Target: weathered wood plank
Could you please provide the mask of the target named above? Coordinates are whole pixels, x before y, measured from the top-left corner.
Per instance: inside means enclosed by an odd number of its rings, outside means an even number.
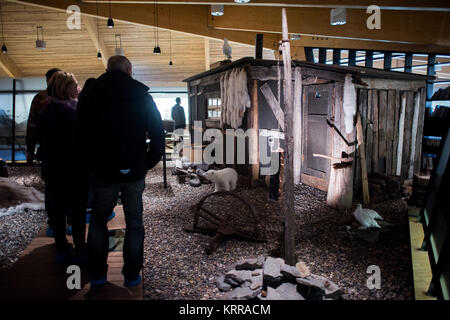
[[[364,135],[363,134],[361,120],[359,113],[357,115],[357,136],[359,152],[359,155],[361,163],[362,188],[363,192],[363,203],[366,204],[370,203],[370,198],[368,184],[368,180],[365,162],[366,162],[365,155]]]
[[[261,85],[259,89],[263,94],[265,98],[280,126],[283,132],[285,127],[284,122],[284,113],[280,105],[280,103],[276,98],[273,93],[272,90],[267,82],[262,85]]]
[[[366,168],[368,173],[372,172],[372,154],[373,150],[372,146],[373,136],[373,126],[372,119],[373,121],[372,110],[373,101],[372,97],[374,93],[374,91],[372,90],[368,90],[368,98],[367,119],[365,137],[365,141],[366,163]]]
[[[253,128],[249,141],[249,161],[251,164],[251,177],[249,180],[249,186],[253,186],[253,181],[259,179],[259,136],[258,134],[259,130],[258,91],[258,83],[257,79],[252,81],[251,102],[251,108],[248,115],[248,128]]]
[[[402,102],[401,97],[401,92],[398,90],[396,90],[395,93],[394,117],[394,120],[393,125],[394,123],[393,132],[393,141],[392,154],[393,152],[392,161],[392,173],[393,175],[397,175],[397,164],[398,156],[399,134],[399,122]]]
[[[407,92],[402,92],[401,95],[401,108],[399,117],[398,132],[398,137],[397,158],[396,175],[401,177],[402,169],[404,141],[405,118],[405,117],[407,101]]]
[[[294,199],[293,160],[294,150],[293,129],[293,97],[292,82],[291,53],[288,32],[288,27],[286,9],[282,8],[282,50],[284,70],[284,81],[285,79],[284,93],[285,109],[284,107],[285,119],[285,166],[284,170],[285,176],[284,184],[283,205],[285,220],[284,257],[286,264],[293,265],[297,262],[295,251],[295,231],[296,229],[294,215]]]
[[[418,129],[418,125],[421,103],[420,91],[416,91],[414,94],[414,112],[412,121],[411,138],[411,147],[410,162],[408,174],[407,178],[411,179],[413,178],[415,159],[416,161],[416,154],[417,140],[419,139],[417,133]]]
[[[294,94],[293,109],[294,141],[294,169],[294,183],[296,184],[300,183],[301,173],[301,160],[302,152],[301,154],[302,142],[302,74],[300,68],[294,68]]]
[[[379,111],[378,92],[377,90],[373,90],[372,99],[372,121],[373,125],[372,129],[373,129],[372,152],[372,172],[380,172],[378,171],[379,147],[378,141],[379,135]]]
[[[396,96],[394,90],[389,90],[387,99],[386,122],[386,129],[385,133],[386,139],[386,173],[390,175],[392,174],[392,165],[393,153],[394,127],[395,115],[394,117],[395,112]]]
[[[357,112],[361,115],[362,127],[364,133],[365,131],[367,121],[366,117],[367,113],[367,90],[365,89],[359,89],[357,90],[358,94],[358,103]],[[357,157],[356,152],[360,152],[357,150],[355,150],[354,163],[355,161],[354,170],[354,184],[355,192],[359,193],[361,190],[361,167],[359,157]]]
[[[416,153],[414,163],[414,173],[419,173],[421,168],[422,153],[423,131],[424,122],[425,108],[425,90],[423,87],[420,91],[420,102],[418,122],[417,134],[416,145]]]
[[[407,178],[408,180],[410,162],[411,146],[411,141],[412,129],[414,110],[414,92],[408,91],[406,95],[405,121],[404,126],[403,143],[403,147],[401,167],[401,176],[403,182]]]
[[[379,90],[379,116],[378,123],[379,121],[378,140],[378,150],[379,154],[378,163],[378,172],[385,173],[386,171],[386,147],[387,143],[386,138],[386,132],[387,100],[387,91],[383,90]]]

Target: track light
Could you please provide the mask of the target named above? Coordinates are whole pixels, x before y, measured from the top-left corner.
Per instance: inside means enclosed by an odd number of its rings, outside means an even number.
[[[5,44],[3,44],[2,47],[2,53],[7,53],[7,48]]]
[[[346,8],[344,7],[340,7],[338,8],[332,9],[330,12],[330,24],[333,25],[342,25],[346,24]]]
[[[102,59],[102,55],[100,51],[99,51],[97,55],[97,57],[99,60]]]
[[[153,52],[155,55],[159,55],[161,54],[161,50],[159,46],[155,46],[157,47],[154,47]]]
[[[224,5],[211,5],[211,15],[214,16],[220,16],[224,15]]]
[[[114,27],[114,23],[112,18],[110,17],[107,22],[107,27],[111,29]]]

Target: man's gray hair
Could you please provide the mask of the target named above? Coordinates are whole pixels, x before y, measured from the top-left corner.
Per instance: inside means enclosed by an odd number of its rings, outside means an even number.
[[[121,71],[123,72],[128,73],[128,71],[132,66],[130,61],[125,56],[117,55],[115,56],[111,56],[108,60],[107,67],[107,71]]]

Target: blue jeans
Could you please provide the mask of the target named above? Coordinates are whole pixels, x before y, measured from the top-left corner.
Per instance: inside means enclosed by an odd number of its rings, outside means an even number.
[[[143,264],[143,251],[144,235],[145,235],[142,217],[143,207],[142,196],[145,186],[145,179],[144,178],[134,181],[121,183],[107,182],[94,179],[93,184],[93,208],[90,221],[88,237],[88,261],[87,265],[89,274],[91,279],[96,280],[100,279],[106,275],[108,269],[107,260],[109,249],[109,239],[107,225],[107,219],[115,207],[120,193],[124,211],[126,224],[126,228],[123,251],[124,266],[122,272],[126,279],[131,281],[135,280],[138,276]]]

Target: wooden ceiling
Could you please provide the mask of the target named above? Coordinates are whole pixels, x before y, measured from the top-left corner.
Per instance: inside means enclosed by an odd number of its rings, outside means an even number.
[[[2,1],[4,26],[5,43],[8,49],[7,56],[24,77],[43,76],[49,68],[57,67],[69,72],[73,72],[82,85],[88,77],[96,77],[104,72],[105,66],[102,60],[97,59],[97,42],[88,31],[88,18],[96,27],[97,19],[81,15],[81,30],[69,30],[66,24],[67,14],[61,11],[6,1]],[[132,61],[134,77],[152,87],[186,87],[182,80],[192,75],[206,70],[206,62],[213,63],[224,59],[222,52],[223,41],[217,40],[159,28],[159,45],[162,51],[162,55],[154,55],[153,50],[155,43],[155,27],[145,26],[123,22],[115,20],[115,27],[111,29],[106,28],[106,20],[102,18],[98,20],[100,41],[103,42],[107,56],[115,53],[115,35],[120,34],[125,55]],[[254,47],[247,45],[231,43],[233,50],[233,60],[248,56],[254,56]],[[44,51],[35,48],[36,34],[36,29],[38,25],[43,27],[47,47]],[[274,58],[273,51],[265,48],[264,57],[270,59]],[[0,77],[8,77],[7,73],[0,69]],[[169,66],[171,46],[173,67]]]

